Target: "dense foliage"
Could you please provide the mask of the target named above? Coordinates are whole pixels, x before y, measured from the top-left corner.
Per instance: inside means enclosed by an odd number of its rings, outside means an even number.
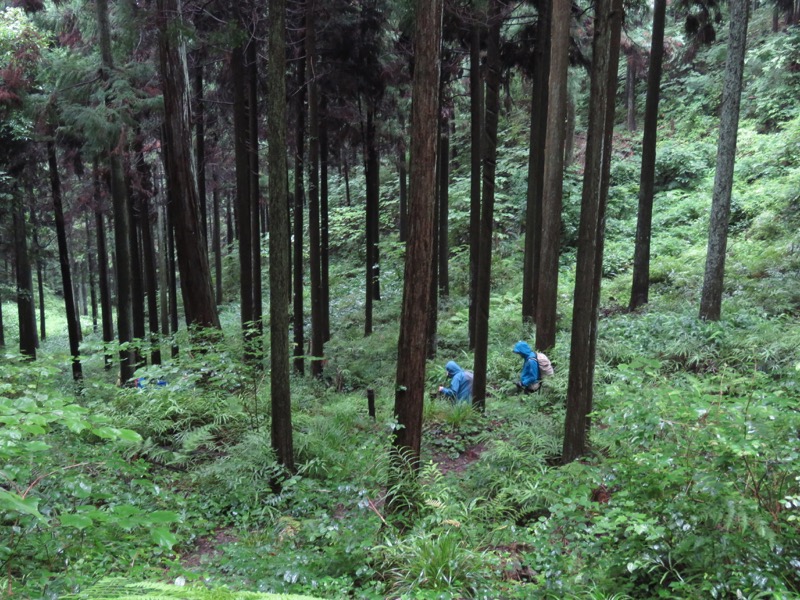
[[[425,406],[424,467],[407,494],[415,519],[402,530],[388,523],[384,510],[404,249],[395,236],[398,185],[392,168],[382,171],[381,295],[372,336],[362,336],[361,208],[344,202],[344,181],[331,173],[331,297],[334,320],[323,382],[297,376],[292,381],[297,473],[274,485],[281,472],[269,444],[269,375],[243,365],[237,303],[221,306],[224,340],[195,348],[184,330],[178,334],[180,355],[138,372],[142,387],[121,389],[104,367],[105,350],[88,322],[83,323],[84,386],[76,389],[70,378],[66,335],[49,335],[35,364],[8,352],[0,361],[0,596],[43,598],[270,598],[269,594],[298,594],[320,598],[791,598],[800,596],[800,355],[800,209],[800,131],[797,28],[770,33],[771,6],[755,12],[737,164],[723,319],[713,323],[697,319],[714,164],[714,137],[724,45],[698,49],[691,68],[677,61],[666,73],[658,157],[650,304],[634,314],[623,309],[630,289],[639,165],[637,133],[618,131],[609,202],[591,456],[560,467],[574,262],[580,199],[580,159],[565,174],[565,202],[558,344],[551,355],[557,371],[539,395],[518,396],[512,382],[520,366],[510,347],[532,333],[519,317],[527,147],[527,118],[522,100],[501,119],[489,356],[490,394],[485,415],[432,398]],[[467,333],[469,183],[465,152],[454,158],[451,192],[451,294],[441,302],[437,359],[428,366],[430,390],[442,384],[447,359],[470,367]],[[226,257],[225,292],[238,290],[236,253]],[[2,304],[7,341],[17,335],[14,305]],[[584,74],[575,68],[578,115],[587,101]],[[457,126],[453,147],[467,147],[468,121]],[[367,388],[376,393],[377,420],[367,417]],[[529,83],[515,79],[510,84],[514,98],[525,96]],[[47,315],[52,332],[66,330],[55,309]]]

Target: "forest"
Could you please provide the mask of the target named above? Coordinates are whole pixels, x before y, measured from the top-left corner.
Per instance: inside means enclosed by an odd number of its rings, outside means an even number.
[[[796,0],[275,0],[5,0],[0,12],[0,598],[255,600],[284,599],[800,599],[800,2]]]

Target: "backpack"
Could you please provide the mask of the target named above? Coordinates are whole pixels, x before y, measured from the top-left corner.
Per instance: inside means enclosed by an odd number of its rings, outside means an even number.
[[[540,374],[540,379],[542,375],[554,375],[554,369],[551,362],[546,355],[540,352],[536,352],[535,354],[537,362],[539,366]]]

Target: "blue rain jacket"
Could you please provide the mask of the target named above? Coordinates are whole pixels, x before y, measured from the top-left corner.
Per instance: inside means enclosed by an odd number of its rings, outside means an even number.
[[[540,381],[539,365],[535,353],[529,345],[529,344],[523,341],[519,341],[514,345],[513,352],[523,357],[524,361],[522,370],[520,374],[520,382],[524,388],[539,381]]]
[[[473,376],[472,373],[463,370],[458,364],[453,361],[449,361],[445,367],[448,377],[452,378],[451,386],[442,389],[442,393],[449,397],[454,401],[459,402],[467,402],[471,401]]]

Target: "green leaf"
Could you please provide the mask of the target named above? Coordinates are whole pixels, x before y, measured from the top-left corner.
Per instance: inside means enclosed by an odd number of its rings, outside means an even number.
[[[4,510],[32,516],[36,518],[43,523],[47,523],[46,519],[38,510],[38,499],[34,498],[23,498],[15,493],[0,489],[0,509]]]
[[[149,518],[152,523],[167,523],[176,522],[180,520],[179,516],[176,512],[170,511],[156,511],[149,514]]]
[[[87,516],[78,514],[68,514],[66,515],[62,515],[59,519],[62,526],[69,527],[73,527],[77,529],[82,530],[94,524],[93,523],[92,519]]]
[[[166,528],[156,527],[151,532],[151,537],[158,545],[171,550],[173,546],[177,543],[177,537]]]

